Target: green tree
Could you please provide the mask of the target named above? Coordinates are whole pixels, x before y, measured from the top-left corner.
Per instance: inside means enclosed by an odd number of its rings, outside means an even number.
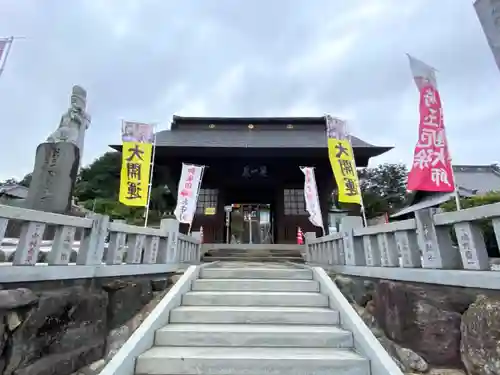
[[[499,257],[500,253],[499,248],[490,218],[485,220],[479,220],[477,223],[482,230],[487,250],[490,257]],[[494,191],[485,194],[465,198],[460,198],[460,204],[462,209],[465,209],[479,206],[491,204],[500,202],[500,192]],[[453,199],[439,206],[446,212],[457,211],[456,201]],[[455,242],[456,240],[454,230],[452,233],[452,237]]]
[[[86,208],[95,212],[105,214],[115,219],[124,219],[133,224],[140,224],[144,221],[145,207],[129,207],[122,204],[118,201],[121,165],[121,153],[117,152],[107,152],[88,166],[81,169],[75,185],[75,189],[74,194],[78,201]],[[165,186],[157,184],[157,180],[153,179],[153,183],[151,194],[149,222],[154,223],[158,221],[170,210],[175,202],[169,190]]]
[[[403,164],[382,164],[373,168],[365,168],[359,171],[360,184],[367,217],[371,218],[386,213],[392,213],[404,206],[407,195],[406,182],[407,184],[407,167]]]
[[[117,219],[124,219],[133,224],[142,224],[144,220],[145,207],[129,207],[122,204],[118,200],[121,166],[121,152],[111,151],[104,154],[89,165],[81,168],[76,181],[73,195],[78,203],[87,209],[91,211],[108,215],[112,218]],[[150,200],[150,208],[149,223],[157,223],[165,215],[172,210],[175,203],[175,199],[167,187],[163,185],[159,185],[157,179],[153,179],[153,183]],[[10,179],[0,184],[18,184],[29,187],[32,177],[32,173],[28,173],[20,182],[14,179]]]
[[[29,188],[32,178],[32,173],[28,173],[28,174],[23,177],[23,178],[19,183],[19,185],[24,186]]]
[[[19,184],[19,181],[13,178],[10,178],[0,183],[0,187],[2,185],[15,185]]]
[[[121,165],[121,153],[113,151],[107,152],[88,166],[81,168],[75,186],[74,194],[80,202],[84,202],[96,199],[106,199],[118,201],[119,184]]]

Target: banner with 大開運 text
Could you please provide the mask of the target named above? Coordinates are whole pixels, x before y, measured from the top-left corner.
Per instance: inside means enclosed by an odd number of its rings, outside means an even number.
[[[306,210],[309,214],[309,219],[311,223],[317,227],[323,228],[324,231],[323,220],[319,200],[316,181],[315,178],[314,168],[310,167],[300,167],[301,171],[303,172],[305,177],[304,184],[304,194]]]
[[[358,176],[355,163],[353,151],[350,142],[346,127],[346,121],[326,115],[326,127],[329,159],[338,188],[338,198],[339,202],[348,203],[361,204],[361,196]]]
[[[191,224],[193,220],[196,211],[199,191],[201,185],[204,167],[196,165],[188,164],[183,163],[178,189],[177,203],[174,212],[176,219],[181,223]]]
[[[127,122],[123,122],[122,127],[122,163],[120,179],[119,201],[125,205],[130,206],[145,207],[148,203],[148,199],[152,156],[154,127],[149,124]]]
[[[420,117],[418,141],[415,147],[412,167],[408,175],[408,190],[439,192],[453,192],[455,188],[451,160],[449,153],[443,118],[443,111],[440,96],[438,91],[434,69],[421,61],[409,56],[410,68],[420,95],[420,102],[419,109]]]

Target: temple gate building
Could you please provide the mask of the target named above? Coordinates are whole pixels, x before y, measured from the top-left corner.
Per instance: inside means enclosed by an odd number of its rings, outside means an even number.
[[[154,179],[163,180],[175,196],[183,162],[206,166],[198,201],[198,205],[192,228],[195,232],[203,225],[204,241],[208,243],[225,243],[231,235],[227,225],[231,217],[227,212],[233,207],[242,207],[245,213],[246,225],[243,243],[295,243],[298,225],[305,231],[321,231],[309,222],[304,199],[304,176],[299,166],[314,166],[324,223],[328,227],[328,210],[331,204],[332,192],[336,186],[328,157],[324,117],[302,117],[214,118],[184,117],[174,116],[170,130],[158,132],[156,136],[156,148],[154,170]],[[377,147],[353,136],[352,141],[357,167],[366,167],[369,159],[388,151],[391,147]]]

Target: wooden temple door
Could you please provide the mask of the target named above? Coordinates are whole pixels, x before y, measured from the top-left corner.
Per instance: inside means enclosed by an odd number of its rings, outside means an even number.
[[[219,189],[207,189],[201,188],[199,194],[196,213],[194,217],[192,231],[199,231],[201,226],[203,229],[203,239],[204,243],[223,243],[224,237],[224,227],[225,217],[222,199],[219,198]]]
[[[278,238],[278,243],[289,244],[297,244],[297,233],[299,226],[303,233],[310,232],[315,232],[318,236],[322,236],[322,229],[314,226],[309,220],[309,215],[306,211],[304,193],[304,189],[296,188],[288,188],[281,190],[282,204],[279,211]]]

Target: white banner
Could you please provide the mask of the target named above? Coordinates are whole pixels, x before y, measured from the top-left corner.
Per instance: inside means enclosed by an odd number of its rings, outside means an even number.
[[[305,199],[306,209],[309,214],[309,219],[312,224],[318,227],[323,228],[323,220],[320,207],[317,188],[315,177],[314,168],[310,167],[299,167],[305,176],[304,191],[304,195]]]
[[[196,212],[198,196],[202,178],[204,166],[191,165],[183,163],[178,189],[178,193],[177,204],[174,213],[177,220],[181,223],[191,224],[195,213]]]

